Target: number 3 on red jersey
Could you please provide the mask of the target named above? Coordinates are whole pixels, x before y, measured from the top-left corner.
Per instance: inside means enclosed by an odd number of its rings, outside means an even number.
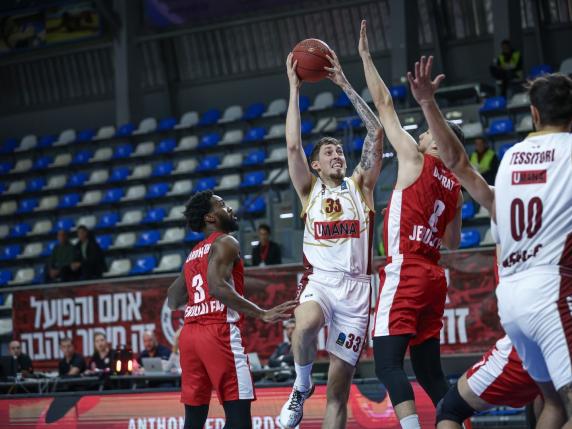
[[[204,283],[201,274],[196,274],[192,279],[192,287],[194,290],[194,303],[196,304],[201,302],[205,300],[206,297],[204,288],[202,287]]]

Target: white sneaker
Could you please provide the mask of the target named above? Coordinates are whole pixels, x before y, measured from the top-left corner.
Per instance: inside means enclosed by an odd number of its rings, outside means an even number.
[[[282,426],[286,428],[294,428],[300,423],[303,417],[303,405],[306,399],[308,399],[313,393],[316,385],[312,385],[308,391],[302,392],[294,388],[291,393],[287,402],[283,406],[280,413],[279,421]]]

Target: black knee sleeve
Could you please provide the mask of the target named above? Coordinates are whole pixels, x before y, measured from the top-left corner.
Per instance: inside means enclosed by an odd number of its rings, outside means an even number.
[[[226,422],[223,429],[252,429],[251,406],[251,400],[236,400],[234,401],[227,401],[222,404],[225,412]]]
[[[185,420],[184,429],[203,429],[208,415],[209,405],[195,406],[185,405]]]
[[[449,385],[442,370],[440,358],[440,345],[438,339],[429,339],[423,343],[410,348],[411,363],[418,382],[430,397],[435,406],[440,401],[449,390]]]
[[[457,384],[454,384],[436,406],[436,424],[444,420],[448,420],[453,421],[461,425],[467,419],[474,415],[476,411],[462,398],[458,390]]]
[[[388,336],[384,337],[374,337],[374,351],[376,375],[386,388],[389,394],[392,404],[395,406],[405,401],[414,400],[413,390],[406,374],[403,368],[403,361],[409,340],[409,336]]]

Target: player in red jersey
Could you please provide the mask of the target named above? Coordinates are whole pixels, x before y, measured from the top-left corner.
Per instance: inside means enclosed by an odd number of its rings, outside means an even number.
[[[444,270],[438,264],[442,242],[450,249],[458,248],[460,239],[462,195],[458,181],[440,160],[436,144],[430,130],[421,134],[418,144],[401,126],[388,89],[377,72],[368,49],[365,21],[362,21],[360,36],[360,52],[366,73],[366,81],[389,141],[395,149],[399,163],[397,181],[385,214],[384,225],[384,241],[387,254],[387,265],[380,273],[380,296],[378,300],[373,331],[376,374],[386,387],[402,428],[410,429],[421,428],[414,401],[413,391],[403,367],[404,356],[408,347],[416,377],[435,405],[446,393],[449,387],[441,368],[440,357],[440,338],[447,286]],[[458,127],[450,124],[456,132],[462,133]]]
[[[288,319],[297,303],[290,300],[269,310],[263,310],[255,304],[244,298],[243,263],[240,258],[238,241],[228,233],[238,230],[238,224],[231,208],[225,204],[224,200],[210,191],[203,191],[194,195],[186,205],[185,216],[191,230],[203,232],[206,238],[196,245],[186,259],[182,272],[168,290],[168,304],[172,310],[186,304],[184,325],[179,338],[179,344],[182,374],[181,402],[185,404],[185,429],[202,429],[206,421],[212,390],[214,389],[225,411],[226,429],[251,428],[250,403],[255,399],[254,387],[247,357],[245,353],[240,328],[243,315],[259,318],[266,322],[275,322]]]
[[[521,405],[532,399],[537,392],[541,390],[544,403],[535,427],[546,429],[561,428],[567,417],[562,402],[552,383],[536,383],[535,390],[531,384],[533,378],[528,374],[514,347],[507,336],[497,342],[493,348],[487,352],[481,361],[471,368],[445,396],[437,408],[438,429],[451,429],[461,427],[461,423],[477,410],[483,410],[495,405]],[[442,74],[431,80],[432,56],[427,60],[423,57],[415,65],[415,73],[407,73],[412,93],[422,109],[425,117],[438,142],[440,154],[444,162],[459,179],[462,185],[478,203],[494,215],[494,190],[472,166],[462,143],[450,130],[433,96],[444,76]],[[493,221],[490,226],[494,236],[496,225]],[[494,241],[500,242],[498,235]]]

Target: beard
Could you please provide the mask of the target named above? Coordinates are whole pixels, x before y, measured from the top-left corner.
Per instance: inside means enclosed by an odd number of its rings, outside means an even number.
[[[342,180],[344,177],[345,173],[345,169],[341,169],[339,170],[335,170],[330,173],[329,177],[334,180]]]
[[[220,226],[221,229],[227,233],[233,232],[238,230],[239,229],[239,225],[237,219],[233,216],[229,216],[227,217],[223,217],[219,218]]]

